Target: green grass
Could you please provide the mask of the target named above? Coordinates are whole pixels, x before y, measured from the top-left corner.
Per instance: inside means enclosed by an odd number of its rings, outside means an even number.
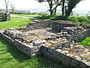
[[[49,16],[51,15],[40,15],[42,16],[37,16],[34,18],[45,19],[58,20],[62,20],[71,21],[75,23],[85,24],[89,24],[90,26],[90,17],[84,16],[69,16],[68,18],[63,16],[57,15]]]
[[[51,60],[44,57],[37,56],[32,58],[31,60],[26,54],[25,54],[20,51],[13,45],[9,43],[4,39],[1,37],[0,38],[0,68],[63,68],[62,65],[56,63],[52,61]]]
[[[86,46],[90,46],[90,37],[88,37],[79,42],[79,44]]]
[[[41,15],[35,14],[12,14],[10,15],[15,15],[28,17],[33,18],[38,16],[42,16]]]
[[[86,24],[90,25],[90,17],[84,16],[71,16],[66,19],[75,23]]]
[[[89,24],[90,26],[90,17],[84,16],[69,16],[67,19],[65,16],[57,15],[49,16],[51,15],[44,15],[32,14],[11,14],[14,15],[22,16],[29,17],[42,19],[46,19],[57,20],[62,20],[71,21],[75,23],[85,24]]]
[[[4,21],[0,22],[0,29],[4,29],[13,28],[22,27],[31,22],[31,20],[23,18],[17,17],[12,17],[11,20],[7,21]]]

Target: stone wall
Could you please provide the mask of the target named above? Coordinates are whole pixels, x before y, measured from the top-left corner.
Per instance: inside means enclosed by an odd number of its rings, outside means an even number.
[[[90,28],[89,29],[85,29],[87,30],[83,33],[85,33],[85,37],[90,37]]]
[[[51,27],[51,21],[49,20],[42,20],[38,21],[35,21],[30,23],[24,28],[20,28],[17,30],[26,31],[39,29],[46,29],[47,27]]]
[[[40,40],[42,41],[38,40],[40,41],[37,40],[32,42],[29,41],[32,40],[33,39],[31,36],[31,40],[30,38],[30,36],[27,36],[29,35],[18,31],[15,29],[8,29],[6,30],[5,31],[0,33],[0,36],[4,37],[8,42],[14,45],[20,50],[26,54],[31,57],[37,55],[39,55],[39,50],[41,46],[40,44],[44,42],[46,41]],[[23,37],[28,37],[30,39],[28,42],[26,38]],[[20,35],[21,35],[21,36],[20,37]]]
[[[7,36],[2,33],[0,33],[0,37],[1,36],[7,40],[7,41],[13,45],[14,45],[21,51],[31,57],[32,57],[32,47],[28,45],[22,43],[18,41],[16,41],[11,38]]]
[[[83,39],[87,37],[90,37],[90,26],[86,25],[78,24],[67,21],[59,21],[61,22],[57,21],[53,21],[52,24],[52,30],[62,33],[60,32],[64,33],[68,33],[63,35],[63,36],[68,38],[70,40],[78,41]]]
[[[63,21],[57,22],[58,21],[53,21],[52,24],[52,30],[58,31],[59,32],[65,28],[63,27],[74,27],[78,25],[79,24],[72,24],[72,23],[67,21]]]
[[[89,66],[84,63],[74,59],[61,53],[60,52],[53,49],[49,48],[45,46],[42,46],[40,49],[40,51],[42,55],[47,57],[59,63],[61,63],[66,66],[64,67],[67,68],[67,65],[69,67],[82,68],[90,68],[90,66]]]

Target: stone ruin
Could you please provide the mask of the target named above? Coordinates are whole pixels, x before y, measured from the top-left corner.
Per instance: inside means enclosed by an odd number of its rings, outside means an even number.
[[[82,39],[90,36],[90,27],[85,25],[80,24],[76,24],[68,21],[63,21],[59,20],[59,21],[41,20],[43,21],[35,21],[31,23],[29,23],[26,27],[13,29],[9,29],[3,30],[0,34],[2,36],[8,41],[14,45],[20,50],[26,54],[31,57],[37,55],[42,55],[47,57],[59,63],[59,62],[66,66],[66,67],[70,65],[77,68],[90,68],[90,47],[86,47],[81,45],[75,44],[78,42],[76,41],[82,40]]]

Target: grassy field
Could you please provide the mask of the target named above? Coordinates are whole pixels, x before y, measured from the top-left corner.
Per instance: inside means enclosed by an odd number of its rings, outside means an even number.
[[[70,16],[67,18],[63,16],[57,15],[49,16],[51,15],[37,15],[33,14],[35,15],[31,14],[32,15],[26,14],[14,14],[12,15],[17,15],[21,16],[30,17],[42,19],[46,19],[57,20],[62,20],[71,21],[75,23],[86,24],[90,25],[90,17],[84,16]]]
[[[31,22],[31,20],[23,18],[17,17],[12,17],[11,20],[7,21],[4,21],[0,22],[0,29],[4,29],[13,28],[22,27]]]
[[[54,62],[55,61],[52,61],[49,59],[45,57],[38,56],[34,57],[31,59],[26,55],[20,51],[14,46],[11,44],[6,41],[8,40],[3,39],[5,38],[0,37],[0,68],[63,68],[62,64]],[[0,29],[14,28],[19,27],[25,26],[26,24],[31,22],[31,20],[20,18],[18,18],[14,17],[16,18],[13,17],[10,21],[0,22]]]

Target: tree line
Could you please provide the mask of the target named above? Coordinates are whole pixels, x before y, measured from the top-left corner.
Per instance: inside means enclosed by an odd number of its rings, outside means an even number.
[[[73,8],[75,8],[76,5],[81,1],[83,0],[36,0],[41,3],[43,2],[47,2],[49,6],[49,9],[50,15],[56,15],[58,5],[59,6],[61,6],[62,12],[62,16],[66,16],[66,17],[70,16],[71,12],[72,12]]]

